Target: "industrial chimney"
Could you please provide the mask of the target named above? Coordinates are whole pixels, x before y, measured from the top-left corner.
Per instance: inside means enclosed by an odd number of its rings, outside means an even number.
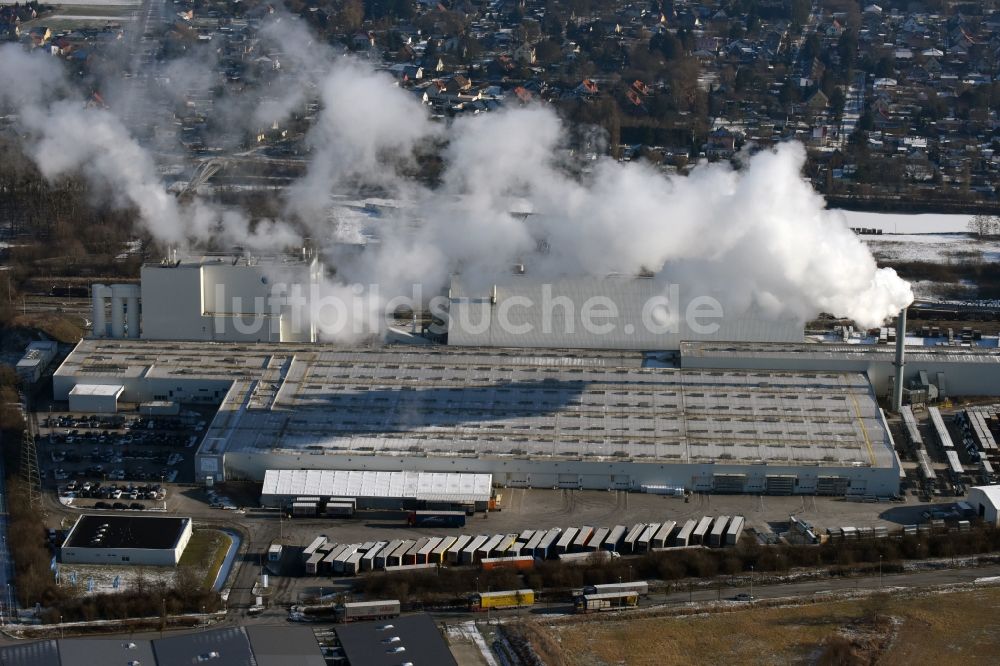
[[[893,386],[892,405],[892,411],[897,413],[900,411],[902,404],[905,358],[906,311],[905,307],[899,314],[897,320],[896,343],[896,349],[894,365],[895,370]]]

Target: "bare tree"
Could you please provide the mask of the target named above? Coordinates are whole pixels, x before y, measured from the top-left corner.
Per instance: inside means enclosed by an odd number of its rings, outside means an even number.
[[[969,221],[967,227],[970,232],[980,238],[1000,234],[1000,217],[994,215],[980,214],[976,214]]]

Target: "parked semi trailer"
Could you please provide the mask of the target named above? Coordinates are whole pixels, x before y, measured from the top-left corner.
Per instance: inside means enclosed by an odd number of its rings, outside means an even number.
[[[573,565],[585,565],[593,563],[605,562],[620,556],[620,554],[604,550],[591,552],[567,553],[558,555],[557,559],[562,563]]]
[[[625,608],[637,607],[639,595],[634,592],[612,593],[585,594],[574,597],[574,611],[580,613],[586,613],[608,611]]]
[[[426,563],[424,564],[408,564],[392,566],[386,566],[382,571],[386,573],[401,573],[419,571],[435,571],[439,565],[431,563]]]
[[[488,570],[506,568],[521,570],[533,569],[535,562],[535,558],[528,556],[511,556],[509,557],[503,557],[485,558],[481,560],[480,565],[483,570]]]
[[[466,523],[466,513],[462,511],[413,511],[408,514],[407,522],[410,526],[425,527],[463,527]]]
[[[393,618],[400,615],[400,602],[396,600],[382,600],[380,601],[352,602],[343,604],[337,608],[337,619],[342,622],[347,622]]]
[[[605,584],[586,586],[579,591],[578,594],[584,594],[626,593],[633,592],[641,596],[648,595],[648,583],[645,581],[637,581],[633,582],[612,584]]]
[[[534,605],[534,591],[530,589],[523,589],[519,590],[513,590],[479,593],[472,595],[469,600],[469,607],[471,611],[484,611],[490,609],[500,609],[526,607]]]

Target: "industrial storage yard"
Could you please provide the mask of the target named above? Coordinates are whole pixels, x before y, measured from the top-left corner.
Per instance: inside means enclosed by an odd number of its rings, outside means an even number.
[[[261,666],[590,666],[686,663],[978,663],[999,651],[987,619],[1000,607],[1000,300],[995,96],[1000,13],[993,3],[908,3],[907,7],[834,2],[497,3],[235,2],[69,0],[70,8],[30,3],[0,5],[0,265],[8,279],[0,316],[0,514],[0,666],[239,664]]]
[[[449,631],[455,654],[513,654],[476,641],[515,641],[544,653],[547,632],[573,631],[543,624],[518,639],[522,619],[609,613],[674,613],[674,604],[700,607],[715,598],[691,583],[702,575],[724,605],[795,593],[806,571],[773,578],[810,548],[830,567],[844,557],[864,559],[923,543],[936,554],[948,540],[967,545],[985,537],[975,484],[995,481],[997,409],[960,401],[991,392],[995,350],[911,345],[904,356],[886,344],[690,341],[669,352],[395,345],[342,347],[317,343],[253,343],[131,339],[127,336],[80,341],[52,374],[53,401],[38,421],[36,445],[47,497],[62,528],[85,516],[63,546],[58,576],[64,589],[82,598],[135,594],[138,587],[191,581],[177,538],[120,540],[121,526],[141,516],[190,517],[198,554],[213,564],[196,572],[203,590],[221,589],[226,611],[194,616],[254,623],[296,621],[316,628],[386,623],[422,608],[441,620],[495,613],[502,625]],[[72,564],[82,538],[87,550],[108,552],[115,565]],[[760,591],[747,591],[746,567],[759,567]],[[891,411],[898,379],[908,404]],[[330,649],[339,655],[352,644],[349,637]],[[222,530],[229,545],[204,540]]]
[[[79,610],[117,596],[134,599],[148,586],[188,588],[208,605],[175,614],[163,608],[163,622],[308,622],[321,637],[324,625],[370,627],[429,611],[437,622],[496,615],[502,624],[449,630],[456,654],[472,654],[472,664],[496,652],[514,661],[515,644],[542,652],[560,627],[522,625],[522,619],[595,614],[671,613],[712,603],[739,604],[812,590],[835,568],[843,576],[826,584],[841,590],[883,562],[904,581],[906,562],[955,549],[974,556],[992,538],[980,485],[996,482],[998,411],[990,404],[1000,352],[965,331],[949,340],[893,328],[813,338],[737,321],[734,338],[662,339],[664,349],[563,349],[558,336],[517,347],[498,346],[496,337],[467,336],[484,346],[442,345],[416,326],[395,343],[336,345],[296,337],[276,319],[261,340],[202,339],[203,316],[230,323],[240,314],[220,304],[180,319],[135,317],[140,308],[181,298],[227,283],[252,298],[280,265],[307,282],[317,271],[314,260],[200,259],[147,266],[143,284],[95,288],[92,300],[99,333],[76,344],[53,371],[27,362],[24,370],[51,376],[53,398],[38,407],[33,440],[53,532],[58,587],[74,601],[74,621],[94,611]],[[451,299],[451,306],[495,308],[518,293],[497,289],[496,301]],[[348,632],[329,649],[337,656],[354,649]],[[412,650],[437,648],[399,634]]]

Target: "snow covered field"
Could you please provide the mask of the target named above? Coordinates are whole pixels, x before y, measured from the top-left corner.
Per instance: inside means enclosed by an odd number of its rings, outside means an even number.
[[[882,229],[883,235],[861,237],[873,253],[880,265],[907,262],[924,262],[938,264],[1000,263],[1000,239],[978,240],[968,232],[968,224],[973,216],[962,214],[918,214],[874,213],[837,210],[847,225],[853,227]],[[916,297],[928,299],[975,297],[976,285],[966,280],[944,283],[928,279],[910,281]]]
[[[982,262],[1000,262],[1000,241],[975,239],[967,234],[909,234],[874,236],[863,237],[870,249],[881,262],[917,261],[939,263],[976,260],[977,255]]]
[[[968,231],[968,224],[972,216],[964,214],[912,214],[861,212],[836,209],[835,212],[843,216],[848,226],[881,229],[883,233],[902,234],[955,233],[964,233]]]

